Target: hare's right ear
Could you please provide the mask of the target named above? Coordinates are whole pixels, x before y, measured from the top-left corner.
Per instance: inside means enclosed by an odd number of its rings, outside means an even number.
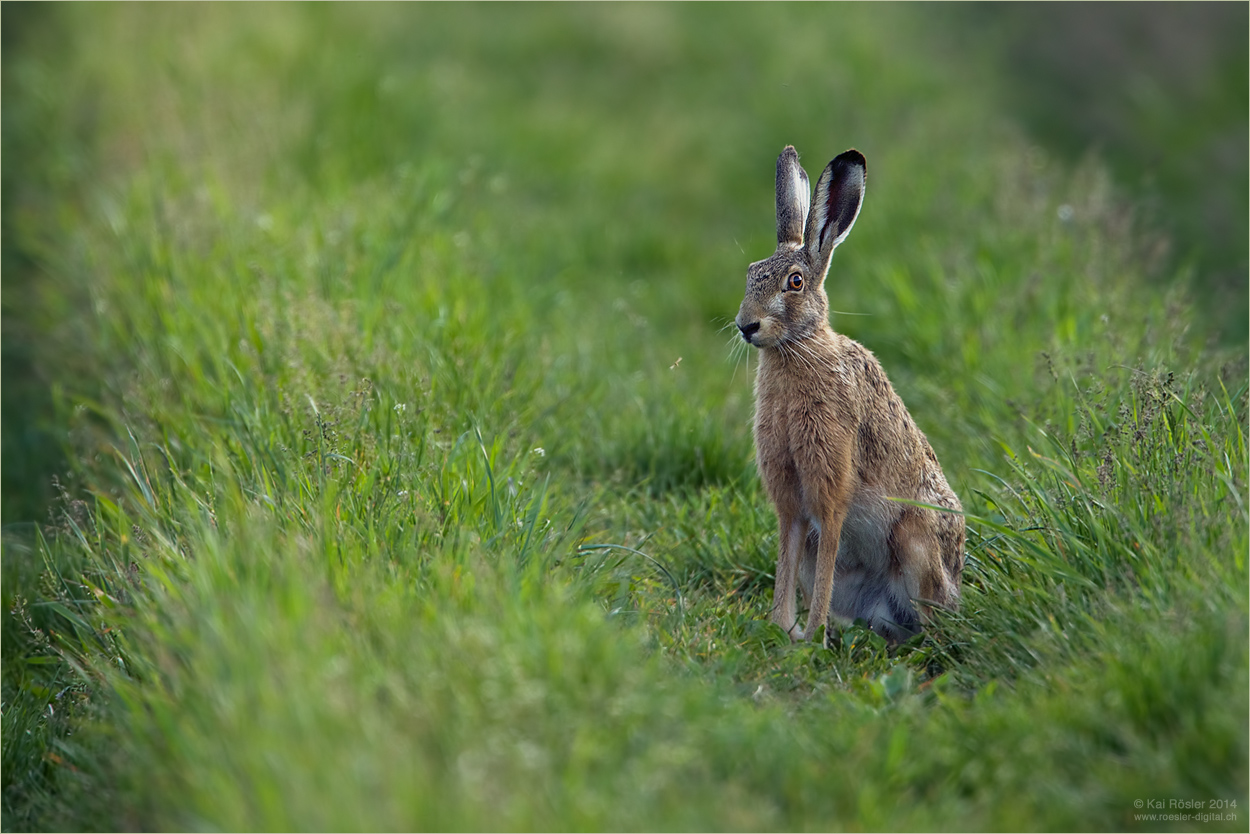
[[[811,190],[808,176],[799,164],[797,152],[793,146],[786,146],[777,161],[776,176],[776,206],[778,247],[788,244],[799,246],[803,243],[804,225],[808,214]]]
[[[809,258],[822,280],[827,271],[833,251],[845,238],[856,220],[863,200],[866,183],[866,162],[862,154],[853,149],[841,154],[831,161],[822,174],[817,184],[814,204],[808,217],[805,238]]]

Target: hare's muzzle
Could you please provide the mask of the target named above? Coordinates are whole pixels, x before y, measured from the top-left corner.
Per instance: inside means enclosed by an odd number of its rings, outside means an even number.
[[[747,324],[736,323],[741,333],[744,340],[748,343],[753,344],[752,340],[754,335],[760,328],[760,322],[757,321]]]

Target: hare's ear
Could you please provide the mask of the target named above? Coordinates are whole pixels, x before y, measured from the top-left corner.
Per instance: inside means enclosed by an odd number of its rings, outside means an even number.
[[[811,192],[808,176],[799,164],[797,152],[793,146],[787,146],[778,158],[776,173],[776,206],[778,247],[788,244],[802,246],[804,225],[808,213]]]
[[[852,149],[841,154],[831,161],[822,174],[816,186],[814,203],[807,221],[805,240],[810,261],[822,280],[827,271],[833,251],[847,236],[856,219],[862,204],[866,182],[866,162],[862,154]]]

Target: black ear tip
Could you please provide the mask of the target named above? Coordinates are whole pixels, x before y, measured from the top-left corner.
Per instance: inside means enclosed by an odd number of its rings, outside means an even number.
[[[833,161],[835,165],[842,166],[858,166],[866,171],[866,160],[862,153],[855,149],[849,149],[836,157]]]

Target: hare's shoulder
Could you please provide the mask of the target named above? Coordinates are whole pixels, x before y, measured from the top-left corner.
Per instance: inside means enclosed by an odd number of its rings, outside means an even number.
[[[831,346],[837,372],[858,392],[856,396],[866,401],[889,398],[894,392],[884,369],[873,352],[860,343],[844,335],[835,333]]]
[[[910,420],[906,408],[892,386],[883,368],[873,353],[860,343],[840,334],[832,333],[809,353],[809,360],[801,364],[808,373],[794,387],[833,411],[832,416],[844,423],[859,424],[889,419],[903,426]]]
[[[846,337],[840,337],[837,343],[838,360],[834,363],[840,377],[838,387],[847,403],[843,412],[855,414],[856,464],[862,480],[874,482],[882,478],[912,480],[917,472],[937,463],[930,445],[874,354],[863,345]]]

